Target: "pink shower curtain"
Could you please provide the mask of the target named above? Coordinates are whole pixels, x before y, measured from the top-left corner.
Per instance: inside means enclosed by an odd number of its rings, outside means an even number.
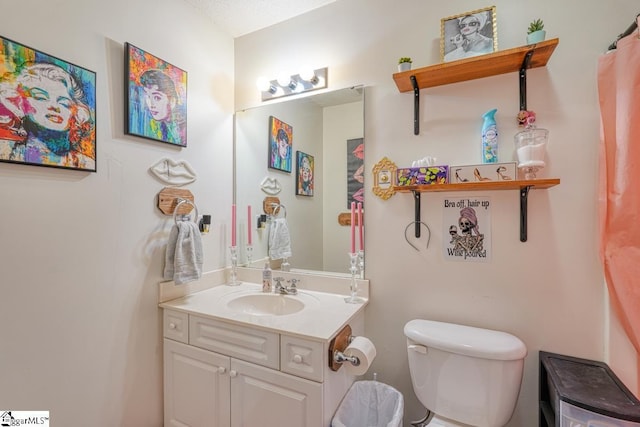
[[[621,322],[636,351],[640,354],[640,41],[637,30],[617,42],[617,49],[600,57],[598,65],[598,87],[601,116],[599,214],[601,240],[600,251],[609,292]]]

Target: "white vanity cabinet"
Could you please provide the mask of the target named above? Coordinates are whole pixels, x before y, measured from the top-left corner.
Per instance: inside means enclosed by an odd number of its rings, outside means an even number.
[[[328,427],[339,403],[354,379],[343,372],[330,371],[328,364],[328,342],[279,333],[272,331],[164,308],[164,410],[165,426],[216,427]]]

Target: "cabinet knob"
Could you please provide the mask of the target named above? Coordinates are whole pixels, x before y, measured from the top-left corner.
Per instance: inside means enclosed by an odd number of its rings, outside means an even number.
[[[237,376],[237,371],[233,370],[230,370],[229,374],[232,378]]]
[[[175,323],[169,323],[169,329],[176,329],[176,327],[177,327]]]
[[[218,367],[218,373],[220,374],[224,374],[226,372],[226,368],[221,366],[222,367]]]
[[[296,363],[302,363],[303,359],[302,355],[296,354],[293,357],[293,361]]]

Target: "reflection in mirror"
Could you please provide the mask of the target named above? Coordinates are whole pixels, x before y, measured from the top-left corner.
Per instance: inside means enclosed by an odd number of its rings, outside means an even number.
[[[261,268],[268,259],[269,230],[274,224],[274,218],[285,218],[290,238],[291,255],[287,260],[292,271],[317,271],[349,274],[350,227],[340,225],[338,221],[339,214],[349,211],[355,192],[353,186],[353,161],[349,162],[348,146],[364,136],[363,87],[352,87],[264,105],[237,112],[235,116],[235,201],[238,211],[238,242],[241,264],[247,264],[248,219],[248,205],[252,210],[251,239],[252,247],[251,266]],[[291,161],[291,171],[270,167],[269,148],[272,130],[270,128],[271,116],[290,126],[289,154]],[[266,215],[267,221],[262,222],[259,216],[273,210],[274,196],[285,209],[276,210],[276,215]],[[312,190],[302,182],[304,178],[313,178]],[[271,268],[279,269],[282,259],[271,261]],[[362,181],[364,174],[359,166],[357,179]],[[264,198],[269,198],[267,204],[263,207]],[[361,190],[356,197],[364,197]]]

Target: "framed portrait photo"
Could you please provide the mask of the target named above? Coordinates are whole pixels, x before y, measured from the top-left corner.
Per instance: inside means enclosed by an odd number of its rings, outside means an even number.
[[[497,34],[496,7],[492,6],[459,14],[441,19],[441,32],[440,49],[441,61],[448,62],[467,58],[494,52],[498,50]]]
[[[126,84],[125,93],[125,133],[149,139],[183,147],[187,147],[187,72],[129,43],[125,43],[125,80]]]
[[[296,160],[297,158],[296,169],[296,195],[305,196],[314,196],[314,157],[301,151],[297,151]]]
[[[45,166],[96,172],[96,73],[6,38],[0,37],[0,133],[0,161],[40,166]]]
[[[269,128],[268,167],[274,169],[290,173],[292,168],[292,142],[293,144],[292,126],[289,125],[273,116],[269,116]]]

